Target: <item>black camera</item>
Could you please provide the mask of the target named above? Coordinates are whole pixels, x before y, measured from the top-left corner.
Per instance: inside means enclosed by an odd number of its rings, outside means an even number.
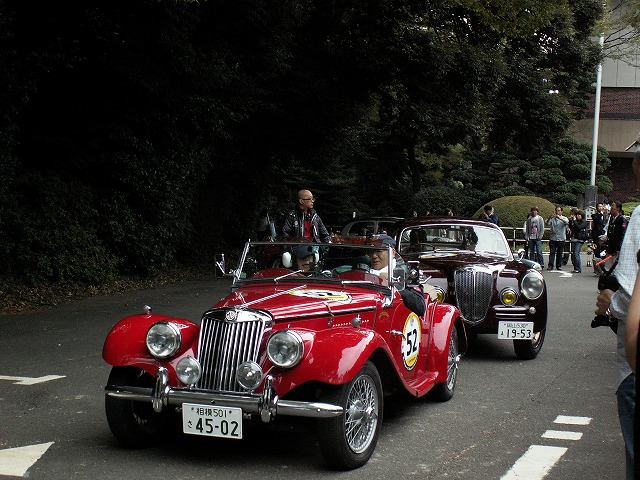
[[[598,279],[598,290],[610,289],[611,290],[616,291],[619,289],[620,285],[616,278],[610,273],[612,272],[608,272],[600,275]]]

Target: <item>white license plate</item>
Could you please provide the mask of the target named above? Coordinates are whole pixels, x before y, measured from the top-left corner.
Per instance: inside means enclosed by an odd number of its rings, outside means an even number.
[[[522,322],[504,321],[500,321],[498,328],[498,339],[510,339],[533,340],[533,322]]]
[[[182,407],[183,432],[188,434],[238,439],[242,439],[242,409],[234,407],[219,407],[202,405],[185,403]]]

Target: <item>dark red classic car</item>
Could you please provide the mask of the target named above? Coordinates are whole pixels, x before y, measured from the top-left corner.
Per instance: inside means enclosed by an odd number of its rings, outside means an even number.
[[[429,396],[437,401],[447,401],[453,396],[461,353],[466,349],[466,336],[460,314],[454,306],[434,301],[408,289],[415,288],[417,273],[397,258],[383,271],[371,272],[371,253],[384,251],[393,258],[392,248],[380,245],[300,244],[277,242],[248,242],[238,268],[233,273],[232,293],[203,314],[200,323],[149,312],[121,319],[112,329],[104,343],[103,358],[113,367],[106,388],[106,414],[111,431],[123,445],[134,448],[145,446],[164,438],[172,417],[178,419],[185,434],[242,439],[244,422],[253,417],[268,423],[280,416],[317,418],[317,437],[327,464],[338,469],[353,469],[366,463],[374,451],[382,424],[384,394],[406,392],[415,397]],[[273,268],[272,250],[278,247],[283,267]],[[421,313],[409,309],[408,295],[420,301]],[[295,253],[302,246],[308,254],[301,258]]]
[[[463,317],[467,331],[472,336],[479,334],[490,334],[502,339],[512,341],[517,358],[532,359],[537,356],[544,342],[547,320],[547,294],[545,281],[536,264],[513,254],[501,229],[490,222],[448,217],[425,217],[403,221],[396,224],[398,250],[405,260],[419,261],[421,274],[435,287],[441,300],[457,306]]]

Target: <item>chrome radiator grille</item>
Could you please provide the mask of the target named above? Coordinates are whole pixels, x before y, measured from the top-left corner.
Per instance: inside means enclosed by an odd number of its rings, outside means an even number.
[[[208,312],[204,315],[201,324],[198,352],[198,358],[202,368],[202,375],[195,388],[217,391],[230,392],[245,392],[237,383],[235,376],[237,366],[246,361],[252,361],[257,362],[260,348],[265,331],[270,328],[273,323],[272,317],[263,312],[248,310],[221,309]]]
[[[465,268],[456,271],[454,276],[456,297],[457,305],[465,321],[472,324],[476,324],[484,320],[489,307],[493,291],[492,285],[493,281],[492,275],[490,271],[484,269],[472,268]]]

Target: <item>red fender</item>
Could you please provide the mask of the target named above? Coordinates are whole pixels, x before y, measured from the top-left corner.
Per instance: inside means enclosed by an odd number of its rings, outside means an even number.
[[[198,338],[199,327],[191,321],[153,314],[142,314],[127,317],[121,320],[111,329],[104,343],[102,355],[104,360],[112,366],[135,366],[141,368],[155,376],[158,360],[150,354],[146,346],[146,333],[153,324],[163,321],[171,322],[180,330],[182,338],[181,345],[174,358],[178,357],[191,348]]]
[[[382,338],[373,331],[365,329],[356,329],[344,328],[338,336],[335,328],[312,333],[313,339],[309,342],[305,341],[305,345],[312,345],[299,365],[290,371],[283,371],[281,375],[276,375],[274,379],[279,394],[283,395],[297,386],[310,381],[316,381],[329,384],[338,385],[344,384],[351,380],[362,368],[365,363],[377,348],[384,346]],[[306,334],[302,336],[308,338]]]
[[[455,328],[456,321],[460,315],[457,308],[448,304],[437,302],[433,302],[428,305],[428,311],[427,315],[433,314],[433,321],[429,360],[429,370],[437,373],[436,383],[444,382],[447,378],[448,366],[449,342],[453,328]]]

